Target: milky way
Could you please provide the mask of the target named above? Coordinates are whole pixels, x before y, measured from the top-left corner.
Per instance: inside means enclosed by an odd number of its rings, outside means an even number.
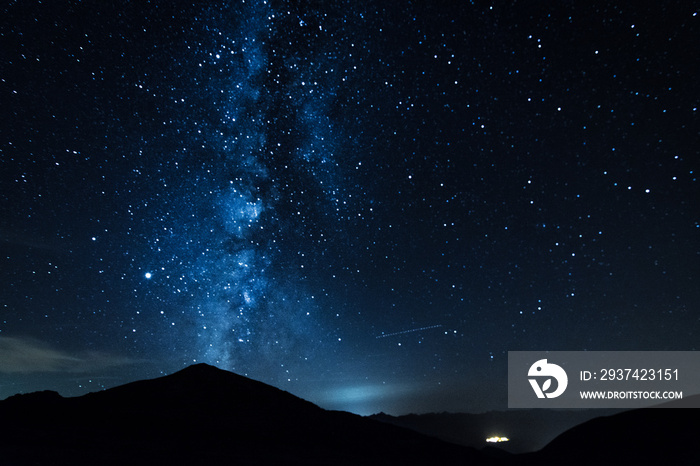
[[[2,7],[0,89],[3,109],[0,130],[2,301],[0,332],[2,395],[48,387],[73,395],[205,361],[262,380],[330,407],[356,411],[480,410],[503,407],[508,350],[695,350],[699,325],[698,108],[698,11],[683,2],[628,8],[613,3],[536,6],[522,2],[395,5],[379,3],[242,1],[148,5],[95,2],[12,3]]]

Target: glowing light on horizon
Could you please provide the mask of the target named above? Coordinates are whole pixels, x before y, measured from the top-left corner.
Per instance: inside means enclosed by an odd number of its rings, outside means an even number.
[[[493,436],[486,439],[486,442],[492,443],[496,443],[505,442],[509,441],[510,439],[506,437]]]

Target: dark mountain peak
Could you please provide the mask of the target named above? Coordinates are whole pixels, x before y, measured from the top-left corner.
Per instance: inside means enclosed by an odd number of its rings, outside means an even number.
[[[199,363],[187,367],[181,370],[157,379],[143,381],[143,383],[159,383],[159,385],[167,385],[170,390],[174,390],[177,387],[205,391],[217,391],[226,390],[237,393],[260,393],[261,391],[268,394],[290,395],[286,392],[264,383],[205,363]]]
[[[222,369],[213,365],[202,363],[196,363],[188,366],[167,376],[167,377],[184,379],[185,378],[195,379],[201,381],[211,381],[237,378],[241,383],[244,380],[254,381],[246,377],[227,370]]]
[[[234,417],[240,421],[259,423],[261,419],[268,415],[279,417],[305,415],[322,411],[319,407],[282,390],[258,381],[206,364],[195,364],[179,371],[159,378],[138,381],[99,392],[91,393],[82,397],[95,406],[109,411],[124,410],[169,417],[180,414],[203,416],[217,412],[222,416]]]
[[[152,385],[160,389],[167,389],[169,392],[177,389],[186,389],[199,391],[234,390],[238,392],[265,387],[276,390],[272,387],[263,383],[235,373],[204,363],[191,365],[171,374],[159,378],[136,382],[139,386]]]
[[[189,376],[194,376],[198,377],[203,376],[210,376],[226,374],[235,374],[235,373],[221,369],[215,366],[205,363],[197,363],[188,366],[179,371],[178,371],[173,374],[179,374]]]

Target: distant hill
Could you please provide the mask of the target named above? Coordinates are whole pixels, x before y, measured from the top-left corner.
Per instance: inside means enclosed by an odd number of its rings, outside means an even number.
[[[479,449],[490,456],[507,459],[506,463],[513,465],[601,465],[646,464],[700,465],[700,408],[700,396],[694,396],[658,406],[683,406],[685,409],[663,409],[653,408],[630,410],[553,410],[537,409],[477,414],[455,413],[439,413],[416,415],[392,416],[382,413],[368,417],[376,420],[411,429],[449,442]],[[510,438],[508,442],[487,445],[485,439],[491,436],[504,436]]]
[[[575,427],[560,435],[539,452],[520,456],[516,465],[566,464],[571,465],[595,465],[608,466],[628,464],[633,465],[659,465],[692,466],[700,465],[700,408],[700,395],[665,404],[691,407],[677,409],[649,408],[632,410],[610,416],[596,418]]]
[[[0,402],[0,464],[5,466],[44,465],[58,466],[105,465],[143,465],[304,464],[453,464],[486,465],[494,462],[476,450],[454,445],[407,430],[348,413],[329,411],[268,385],[200,363],[165,377],[137,382],[75,398],[64,398],[53,391],[14,396]]]
[[[407,428],[454,443],[483,450],[486,446],[498,448],[510,453],[521,453],[537,451],[564,432],[573,427],[596,417],[618,413],[623,410],[567,410],[521,409],[523,410],[497,411],[478,414],[460,413],[436,413],[416,415],[392,416],[381,413],[369,417],[376,420]],[[485,439],[494,436],[504,436],[510,438],[508,442],[496,444],[486,444]]]

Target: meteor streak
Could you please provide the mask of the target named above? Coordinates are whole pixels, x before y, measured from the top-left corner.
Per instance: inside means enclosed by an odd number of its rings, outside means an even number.
[[[389,333],[387,334],[383,333],[380,335],[376,336],[377,339],[382,338],[405,334],[431,329],[443,327],[441,326],[443,325],[439,324],[437,325],[427,326],[423,327],[406,330],[397,332]]]

